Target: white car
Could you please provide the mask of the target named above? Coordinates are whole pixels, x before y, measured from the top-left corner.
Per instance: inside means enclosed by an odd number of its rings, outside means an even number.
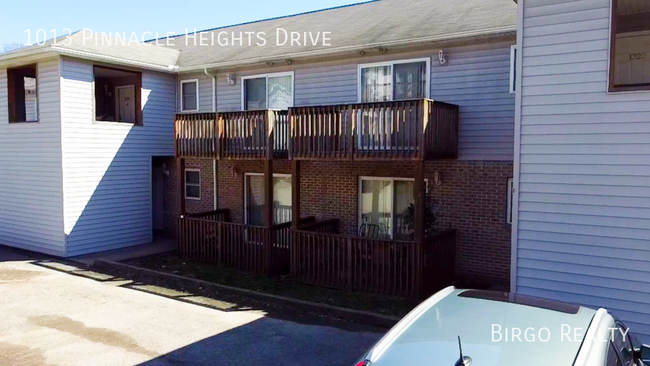
[[[451,366],[487,366],[500,365],[505,366],[538,365],[559,366],[563,365],[586,366],[637,366],[650,365],[650,347],[638,344],[635,338],[627,327],[604,309],[596,310],[576,305],[508,293],[477,290],[461,290],[449,287],[434,295],[414,309],[393,328],[358,362],[356,366],[436,365]]]

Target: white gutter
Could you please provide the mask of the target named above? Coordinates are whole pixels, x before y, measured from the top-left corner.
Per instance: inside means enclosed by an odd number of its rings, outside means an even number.
[[[216,159],[213,159],[213,200],[214,200],[213,204],[214,210],[218,210],[218,187],[217,178],[218,180],[217,168],[218,168]],[[206,67],[203,69],[204,73],[212,78],[212,112],[216,112],[217,108],[216,107],[216,74],[211,74]]]
[[[56,46],[51,46],[51,49],[59,53],[59,54],[74,57],[80,57],[92,60],[113,62],[126,65],[135,66],[141,68],[172,73],[178,69],[176,65],[170,65],[166,66],[147,63],[110,56],[96,54],[83,51],[73,50],[68,49]]]
[[[332,56],[340,53],[355,52],[365,49],[385,48],[411,46],[435,42],[461,40],[467,38],[499,36],[501,35],[516,34],[517,25],[484,30],[461,32],[450,34],[406,39],[360,45],[346,46],[342,47],[322,49],[311,51],[277,55],[270,58],[266,56],[242,60],[232,60],[221,62],[184,67],[178,67],[177,72],[186,72],[209,68],[222,68],[248,66],[260,64],[271,60],[284,59],[306,58],[324,56]]]
[[[163,72],[173,73],[177,71],[178,67],[175,65],[170,65],[166,66],[153,64],[109,56],[92,53],[84,51],[73,50],[53,45],[49,46],[50,47],[37,48],[21,52],[17,52],[4,55],[0,55],[0,63],[15,59],[37,55],[57,54],[60,55],[73,57],[77,57],[89,60],[100,61],[132,66],[140,68]]]

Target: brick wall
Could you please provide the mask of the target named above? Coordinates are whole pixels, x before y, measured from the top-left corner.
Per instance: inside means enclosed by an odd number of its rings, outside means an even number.
[[[506,224],[507,179],[513,175],[512,162],[475,162],[447,160],[426,162],[425,178],[429,179],[430,194],[435,202],[437,222],[442,227],[450,226],[458,230],[457,257],[457,275],[463,279],[489,284],[509,284],[510,258],[510,226]],[[323,162],[303,161],[301,165],[301,209],[303,216],[315,216],[319,219],[339,218],[341,222],[341,233],[355,235],[358,230],[358,177],[363,176],[412,178],[414,174],[414,164],[410,162]],[[222,161],[218,165],[219,208],[230,208],[233,222],[244,223],[244,173],[262,173],[264,162],[256,161],[244,162]],[[189,212],[208,211],[212,209],[212,160],[197,161],[188,161],[187,166],[200,166],[202,170],[202,201],[187,201],[187,208]],[[291,166],[289,161],[274,161],[274,173],[291,173]],[[442,185],[434,185],[434,175],[438,171]]]

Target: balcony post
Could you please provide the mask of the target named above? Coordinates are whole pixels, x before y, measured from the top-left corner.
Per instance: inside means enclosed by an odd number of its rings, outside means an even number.
[[[425,164],[424,160],[417,160],[415,163],[414,200],[415,198],[414,211],[414,238],[416,242],[421,242],[424,240],[425,232],[425,223],[424,219],[425,207],[425,180],[424,176]]]
[[[292,187],[291,185],[292,193],[292,226],[293,230],[299,230],[300,228],[301,207],[300,206],[300,160],[292,160]]]
[[[185,184],[185,159],[181,157],[177,159],[177,173],[179,185],[179,215],[183,215],[186,213]]]

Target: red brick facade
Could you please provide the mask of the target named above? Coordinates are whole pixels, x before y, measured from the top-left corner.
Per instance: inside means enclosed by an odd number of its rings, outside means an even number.
[[[488,162],[445,160],[426,162],[425,176],[429,181],[430,194],[436,203],[436,215],[438,224],[443,227],[451,226],[457,230],[457,274],[460,278],[487,284],[505,284],[509,283],[510,261],[510,226],[506,224],[507,181],[513,174],[512,162]],[[303,216],[314,216],[320,219],[337,218],[341,220],[341,234],[356,235],[358,226],[358,184],[360,176],[410,178],[414,176],[414,164],[410,162],[322,162],[306,161],[301,163],[301,209]],[[262,173],[263,162],[257,161],[244,162],[222,161],[218,163],[218,207],[230,209],[233,222],[244,222],[244,173]],[[200,201],[186,200],[187,212],[209,211],[213,209],[213,169],[212,160],[198,160],[188,159],[185,166],[201,168],[202,186],[202,197]],[[274,173],[291,173],[291,166],[289,161],[274,161]],[[439,174],[441,185],[434,184],[435,171]]]

